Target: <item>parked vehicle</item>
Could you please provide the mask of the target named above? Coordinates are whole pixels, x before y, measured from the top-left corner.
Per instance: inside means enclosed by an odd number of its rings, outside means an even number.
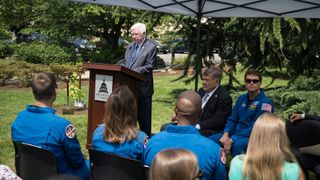
[[[16,43],[28,42],[39,41],[47,42],[48,41],[48,37],[44,35],[37,32],[30,32],[29,34],[25,34],[21,33],[18,34],[16,39]]]
[[[167,43],[174,54],[175,53],[184,53],[188,52],[188,49],[185,43],[185,40],[182,38],[178,38],[176,39],[175,39],[171,41],[170,41]]]
[[[87,39],[80,38],[76,38],[72,40],[71,41],[72,45],[76,50],[78,52],[84,50],[88,50],[92,51],[96,49],[96,45],[95,45],[87,40]]]
[[[162,44],[157,40],[151,39],[152,42],[154,42],[158,50],[158,52],[165,54],[167,54],[169,51],[170,53],[169,48],[167,44]]]

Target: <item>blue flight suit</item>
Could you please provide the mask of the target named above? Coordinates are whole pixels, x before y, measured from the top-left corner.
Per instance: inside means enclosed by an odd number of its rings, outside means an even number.
[[[259,116],[265,112],[274,112],[274,107],[272,101],[265,95],[263,90],[260,88],[260,93],[252,100],[250,100],[248,94],[244,94],[240,95],[236,102],[235,106],[233,108],[232,113],[227,120],[223,133],[221,132],[211,136],[209,138],[218,143],[224,132],[228,132],[230,137],[233,141],[232,147],[231,149],[231,153],[233,157],[239,154],[247,152],[246,151],[250,135],[255,122]]]
[[[165,130],[151,137],[144,152],[143,160],[146,165],[151,165],[153,159],[158,152],[165,149],[172,148],[180,148],[189,150],[193,152],[198,157],[199,167],[204,174],[203,177],[204,180],[222,180],[226,179],[226,171],[224,163],[222,163],[220,156],[220,146],[200,134],[198,130],[193,126],[186,126],[168,125]]]
[[[83,155],[78,141],[75,135],[75,128],[70,122],[65,119],[55,115],[55,110],[49,107],[39,107],[31,105],[28,105],[26,109],[18,114],[15,121],[12,125],[12,140],[15,141],[22,142],[34,145],[39,146],[52,152],[56,156],[58,164],[58,174],[70,174],[74,175],[79,176],[85,179],[89,179],[89,164],[85,159]],[[74,134],[69,135],[69,129],[73,130]]]
[[[104,140],[103,133],[105,128],[105,124],[100,124],[96,129],[93,135],[92,145],[93,143],[93,149],[105,152],[116,154],[124,157],[136,159],[141,160],[143,151],[146,144],[148,140],[148,136],[143,132],[139,130],[138,136],[130,141],[128,141],[121,143],[110,143]]]

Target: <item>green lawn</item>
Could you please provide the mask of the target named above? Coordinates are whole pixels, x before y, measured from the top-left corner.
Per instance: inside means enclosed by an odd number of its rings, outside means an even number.
[[[14,151],[11,139],[11,125],[17,114],[24,109],[27,104],[33,104],[33,96],[30,88],[0,88],[0,139],[0,164],[4,164],[8,165],[12,168],[14,168]],[[194,83],[186,85],[181,81],[172,81],[179,76],[178,75],[164,76],[154,76],[155,92],[153,98],[153,122],[152,120],[153,126],[152,130],[154,133],[158,132],[161,125],[166,122],[169,122],[173,114],[173,109],[176,97],[183,90],[188,89],[192,90],[194,87]],[[77,128],[77,135],[83,151],[86,155],[88,157],[87,149],[85,149],[87,125],[87,113],[81,113],[74,115],[60,115],[70,120]],[[55,103],[55,107],[65,105],[66,103],[66,90],[61,88],[58,91],[58,97]],[[287,84],[287,80],[276,80],[271,86],[283,86]],[[82,92],[85,98],[83,99],[87,100],[88,86],[84,84]],[[235,74],[239,81],[243,82],[243,72],[239,72]],[[272,81],[271,79],[267,77],[263,79],[265,85]],[[225,76],[222,83],[223,84],[227,83],[228,78]],[[202,87],[200,83],[198,87]]]

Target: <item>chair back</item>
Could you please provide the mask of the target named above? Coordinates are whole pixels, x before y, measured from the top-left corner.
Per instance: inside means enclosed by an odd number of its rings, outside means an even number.
[[[133,159],[122,157],[118,155],[103,152],[95,150],[89,149],[90,163],[90,179],[93,180],[117,179],[118,180],[144,180],[145,178],[143,162]]]
[[[288,137],[292,145],[298,148],[308,146],[317,145],[315,144],[320,144],[320,123],[319,121],[311,120],[302,120],[291,123],[293,122],[287,121],[286,125],[286,129]]]
[[[13,141],[14,146],[15,150],[15,164],[17,175],[21,177],[24,180],[37,180],[44,179],[46,178],[57,174],[57,162],[56,158],[53,153],[40,147],[24,143],[18,142]]]

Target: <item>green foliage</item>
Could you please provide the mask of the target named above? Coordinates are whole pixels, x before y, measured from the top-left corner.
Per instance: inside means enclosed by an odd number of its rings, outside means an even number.
[[[290,87],[290,90],[299,90],[297,91],[304,90],[309,91],[320,90],[320,75],[316,76],[310,77],[303,76],[299,76],[293,81],[289,83]]]
[[[81,98],[81,89],[79,87],[78,73],[74,72],[73,72],[70,77],[69,82],[69,89],[71,98],[73,98],[75,100],[80,100]]]
[[[64,49],[63,49],[58,46],[41,42],[35,42],[29,44],[23,43],[17,48],[16,52],[16,56],[18,60],[22,60],[31,63],[45,64],[47,65],[52,63],[56,63],[61,64],[63,63],[75,61],[77,59],[73,59],[73,56],[64,51]]]
[[[283,44],[283,40],[281,32],[281,19],[278,17],[277,17],[273,19],[273,33],[276,39],[278,40],[280,49],[282,49],[284,45]]]
[[[8,66],[3,64],[0,64],[0,86],[2,86],[6,85],[8,81],[12,79],[14,76],[14,70],[12,68],[8,68]]]
[[[0,41],[0,55],[1,59],[3,57],[7,57],[12,55],[13,53],[13,45],[8,43],[8,42],[1,40]]]
[[[9,61],[11,62],[7,63],[0,64],[0,86],[2,86],[6,85],[9,80],[15,80],[17,81],[17,85],[21,87],[27,87],[31,85],[32,78],[34,74],[41,72],[54,72],[58,80],[66,81],[68,77],[67,76],[68,73],[73,73],[73,72],[77,73],[82,72],[79,68],[81,64],[74,65],[70,64],[53,64],[49,65],[35,64],[29,63],[22,61]]]

